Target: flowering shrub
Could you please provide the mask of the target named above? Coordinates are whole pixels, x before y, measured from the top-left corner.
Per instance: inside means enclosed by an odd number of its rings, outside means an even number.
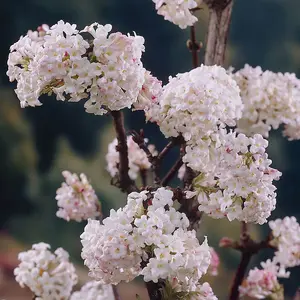
[[[202,280],[205,273],[217,277],[220,260],[216,250],[209,245],[209,236],[198,239],[195,229],[203,213],[213,218],[223,218],[241,221],[241,238],[236,242],[225,236],[218,246],[240,250],[242,258],[231,287],[229,299],[234,300],[247,296],[258,299],[284,299],[284,289],[279,278],[288,278],[293,267],[300,266],[300,227],[295,217],[287,217],[273,221],[268,220],[276,205],[276,188],[273,180],[279,180],[281,173],[272,167],[267,151],[269,131],[284,125],[284,135],[293,140],[300,138],[300,82],[294,74],[275,73],[247,66],[236,72],[222,68],[232,4],[231,0],[153,0],[157,13],[181,28],[191,27],[191,39],[186,43],[193,57],[193,70],[171,77],[166,85],[144,68],[141,59],[144,48],[144,38],[135,34],[110,33],[113,26],[94,23],[79,31],[75,25],[60,21],[51,27],[44,25],[22,37],[10,49],[7,74],[11,81],[17,81],[16,92],[22,107],[42,105],[38,98],[43,94],[55,94],[58,100],[84,103],[87,112],[98,115],[107,114],[112,116],[116,137],[109,145],[106,157],[107,169],[115,186],[127,194],[127,204],[116,211],[111,209],[109,216],[101,220],[101,207],[96,194],[86,176],[63,171],[65,181],[57,191],[56,197],[58,208],[57,216],[66,220],[88,221],[81,236],[82,258],[94,281],[87,282],[79,291],[71,292],[78,279],[66,252],[60,248],[51,254],[49,245],[42,243],[33,245],[32,249],[19,255],[20,264],[15,270],[16,280],[22,287],[27,286],[34,293],[34,299],[53,300],[96,300],[121,299],[115,286],[121,282],[129,282],[140,276],[144,280],[151,300],[172,299],[217,300],[209,283]],[[146,121],[155,122],[169,142],[160,153],[144,136],[143,131],[126,133],[122,113],[123,108],[145,111]],[[205,63],[199,66],[198,52],[200,45],[195,38],[195,24],[198,19],[194,14],[202,4],[207,4],[210,12]],[[265,240],[254,241],[247,230],[250,223],[262,224],[268,222],[271,232]],[[245,274],[251,257],[260,251],[267,248],[275,250],[273,257]],[[166,175],[162,176],[160,165],[173,147],[181,148],[179,158]],[[183,183],[175,188],[170,181],[177,175]],[[138,186],[140,176],[143,186]]]

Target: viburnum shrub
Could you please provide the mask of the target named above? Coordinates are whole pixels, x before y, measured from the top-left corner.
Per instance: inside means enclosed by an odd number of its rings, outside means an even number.
[[[83,103],[87,113],[111,116],[117,136],[108,147],[107,170],[113,179],[112,183],[127,195],[127,204],[122,208],[110,211],[110,216],[101,220],[101,207],[96,194],[86,175],[62,171],[65,181],[57,191],[58,217],[68,220],[88,221],[81,237],[82,257],[92,279],[79,290],[72,293],[73,286],[78,282],[74,267],[69,261],[68,255],[61,247],[52,253],[49,245],[42,243],[33,245],[31,250],[19,254],[20,265],[15,269],[16,281],[32,290],[35,299],[53,300],[82,299],[88,300],[121,299],[115,286],[121,282],[130,282],[139,276],[144,280],[151,300],[202,299],[213,300],[217,299],[208,282],[204,282],[203,274],[218,275],[219,258],[216,250],[209,246],[209,237],[197,238],[195,228],[204,213],[213,218],[223,218],[241,221],[241,238],[236,242],[225,236],[220,242],[220,247],[232,248],[241,252],[241,261],[236,272],[228,299],[235,300],[245,296],[260,299],[285,299],[281,278],[289,278],[291,268],[300,266],[300,227],[294,216],[267,222],[276,205],[276,188],[273,181],[280,179],[281,173],[272,167],[267,151],[269,131],[283,125],[284,135],[290,140],[300,139],[300,82],[294,74],[264,71],[259,67],[254,68],[247,65],[239,71],[226,70],[222,67],[233,2],[229,0],[153,0],[159,15],[183,29],[190,26],[190,40],[186,43],[192,55],[193,70],[169,78],[169,82],[165,85],[143,67],[144,38],[135,33],[126,35],[113,31],[113,26],[94,23],[80,30],[74,25],[60,21],[51,27],[42,24],[37,31],[30,31],[10,48],[7,74],[10,80],[17,82],[16,92],[22,107],[42,105],[38,98],[44,94],[54,94],[57,100]],[[159,153],[142,132],[125,132],[122,108],[144,111],[147,122],[154,122],[168,140],[164,149]],[[198,54],[201,45],[196,41],[195,26],[197,19],[194,13],[203,5],[208,5],[210,14],[204,64],[199,65]],[[248,223],[263,224],[268,222],[271,234],[263,241],[253,240],[248,231]],[[274,249],[274,256],[246,273],[251,257],[266,248]],[[161,174],[160,165],[174,146],[180,148],[179,158],[167,174]],[[168,185],[176,175],[183,183],[177,187]]]

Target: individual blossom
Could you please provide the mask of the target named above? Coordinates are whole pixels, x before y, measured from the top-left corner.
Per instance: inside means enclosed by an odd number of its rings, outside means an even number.
[[[277,129],[283,124],[285,129],[284,134],[289,140],[300,139],[300,80],[296,78],[296,74],[286,73],[276,73],[269,71],[264,71],[259,67],[254,68],[246,64],[244,68],[232,74],[232,78],[236,81],[240,88],[242,100],[244,105],[243,116],[237,123],[237,130],[250,136],[256,133],[262,134],[264,137],[268,137],[270,129]]]
[[[178,171],[177,177],[182,181],[184,178],[184,177],[186,170],[186,166],[187,165],[183,164]]]
[[[197,285],[202,275],[206,273],[210,263],[211,255],[206,238],[201,245],[196,236],[196,232],[188,230],[189,222],[185,214],[176,211],[173,205],[173,192],[165,188],[160,188],[153,192],[143,191],[139,193],[135,192],[128,195],[127,205],[117,211],[111,210],[110,217],[103,220],[103,226],[97,221],[90,220],[81,236],[83,248],[82,257],[90,270],[90,276],[105,284],[116,284],[122,281],[131,281],[137,276],[142,275],[145,281],[159,282],[158,280],[176,281],[181,286],[181,291],[188,292],[193,291],[195,285]]]
[[[145,71],[141,62],[141,56],[144,49],[144,39],[140,36],[123,35],[119,32],[109,34],[112,28],[109,24],[103,26],[96,23],[86,27],[83,31],[79,32],[74,25],[60,21],[50,28],[42,26],[37,33],[31,31],[25,36],[20,38],[18,42],[11,46],[8,61],[8,74],[10,81],[17,80],[17,87],[16,92],[22,107],[42,105],[38,98],[43,94],[55,94],[57,99],[75,102],[88,99],[85,105],[87,112],[97,114],[103,114],[110,110],[119,110],[126,107],[130,107],[136,100],[144,82]],[[83,39],[83,32],[89,32],[89,40]]]
[[[78,222],[85,220],[89,218],[95,218],[101,215],[100,204],[96,194],[93,188],[90,184],[85,174],[80,174],[80,176],[74,173],[73,174],[68,171],[63,171],[62,173],[65,179],[65,182],[63,182],[61,187],[57,190],[56,194],[56,198],[59,209],[56,214],[58,218],[62,218],[68,221],[72,220],[76,220]]]
[[[283,219],[278,219],[274,221],[269,221],[269,226],[272,231],[272,235],[273,239],[270,243],[278,249],[275,253],[274,262],[278,263],[281,267],[286,268],[298,266],[300,265],[300,226],[295,217],[286,217]]]
[[[226,217],[231,221],[235,219],[246,222],[252,222],[261,224],[265,223],[276,205],[276,188],[273,184],[273,181],[279,179],[281,173],[275,169],[270,167],[271,161],[268,157],[265,151],[268,143],[262,136],[257,134],[250,139],[243,134],[238,134],[232,131],[228,132],[224,129],[204,139],[201,146],[187,146],[184,160],[190,168],[201,173],[193,182],[195,193],[189,193],[189,197],[197,196],[199,204],[199,210],[204,212],[214,218],[221,218]]]
[[[58,248],[53,254],[50,250],[50,245],[43,243],[33,244],[31,251],[21,252],[19,255],[20,265],[13,271],[16,277],[16,281],[23,287],[27,286],[34,294],[37,300],[68,300],[70,296],[73,287],[77,282],[77,277],[74,266],[69,261],[69,256],[67,252],[61,248]]]
[[[209,283],[206,282],[202,284],[203,285],[198,284],[195,289],[196,294],[189,299],[193,300],[217,300],[217,297],[215,296],[211,287],[209,284]]]
[[[92,281],[88,282],[82,287],[80,291],[76,291],[71,295],[70,300],[115,300],[112,287],[111,285],[103,285],[96,281]]]
[[[163,90],[156,105],[155,113],[151,116],[151,121],[157,122],[163,134],[167,137],[175,137],[182,135],[186,141],[193,143],[215,131],[221,123],[231,126],[235,126],[235,120],[241,117],[243,107],[239,93],[239,89],[236,83],[226,72],[222,67],[216,66],[205,66],[203,65],[187,73],[179,74],[175,77],[169,79],[169,83],[163,87]]]
[[[137,143],[136,144],[131,136],[127,137],[128,154],[129,166],[129,170],[128,174],[131,179],[134,180],[139,176],[140,171],[147,170],[151,168],[151,164],[148,159],[146,153],[139,147]],[[116,138],[108,145],[108,152],[106,156],[107,166],[107,170],[112,177],[116,176],[118,174],[119,154],[120,153],[116,150],[118,142]],[[154,156],[157,155],[157,151],[155,150],[155,146],[149,143],[148,148],[149,150]],[[144,140],[147,142],[147,139]]]
[[[276,265],[274,265],[269,261],[265,262],[267,263],[262,263],[262,269],[255,268],[249,271],[248,277],[245,279],[239,289],[240,293],[242,297],[246,296],[257,299],[263,299],[282,300],[284,299],[282,286],[279,283],[277,278],[278,274],[278,269]]]
[[[163,16],[165,20],[167,20],[177,25],[182,29],[184,29],[188,26],[192,26],[198,19],[193,15],[191,10],[197,8],[202,2],[202,0],[152,0],[155,4],[156,9],[158,14]]]

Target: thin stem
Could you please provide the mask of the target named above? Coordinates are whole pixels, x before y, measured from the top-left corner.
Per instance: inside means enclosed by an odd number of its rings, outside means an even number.
[[[195,26],[191,26],[190,29],[190,39],[189,48],[192,54],[192,60],[193,68],[197,68],[199,66],[199,62],[198,51],[200,50],[200,46],[197,42],[196,37],[196,31]]]
[[[247,245],[251,241],[250,237],[248,233],[248,227],[246,223],[245,222],[241,222],[241,234],[240,238],[241,248],[241,260],[235,275],[233,283],[231,288],[229,300],[235,300],[239,299],[239,286],[241,285],[246,273],[248,265],[249,265],[252,255],[254,255],[258,250],[251,249],[251,247],[248,248]]]
[[[249,238],[248,231],[248,226],[246,222],[241,222],[241,240],[244,240]]]
[[[114,297],[115,300],[121,300],[121,298],[117,289],[117,286],[113,285],[112,285]]]
[[[118,111],[112,111],[111,114],[113,118],[114,122],[114,126],[116,133],[118,142],[117,149],[118,153],[119,151],[119,180],[118,184],[120,188],[123,192],[125,192],[129,193],[135,190],[136,190],[136,188],[134,184],[130,178],[128,174],[129,168],[128,151],[127,142],[127,137],[125,133],[124,122],[124,117],[122,112]]]
[[[141,170],[140,169],[140,174],[142,182],[143,187],[146,187],[147,185],[147,170],[143,170],[145,169]]]
[[[166,156],[176,143],[175,139],[172,139],[163,149],[158,155],[157,158],[158,161],[160,161]]]
[[[146,143],[144,137],[142,129],[140,134],[135,131],[132,131],[131,133],[133,140],[139,147],[141,149],[145,152],[148,159],[151,164],[151,169],[154,174],[154,180],[157,185],[160,183],[159,173],[158,160],[157,156],[153,156]]]
[[[245,275],[246,271],[251,259],[252,255],[252,253],[250,252],[242,252],[242,255],[241,260],[235,275],[234,281],[232,285],[229,299],[231,300],[235,300],[239,299],[239,286],[241,285]]]
[[[161,182],[162,187],[163,186],[166,186],[169,182],[174,176],[178,171],[183,164],[182,159],[182,157],[180,157],[175,163],[168,173],[167,174],[163,179]]]
[[[151,168],[154,174],[154,181],[155,185],[159,185],[161,184],[160,175],[159,176],[160,170],[161,162],[174,146],[182,144],[184,140],[183,140],[182,136],[179,136],[175,138],[172,138],[171,140],[157,156],[153,156],[145,142],[143,132],[137,133],[136,131],[132,131],[131,134],[134,142],[137,143],[141,150],[142,149],[146,154],[148,159],[152,166]]]

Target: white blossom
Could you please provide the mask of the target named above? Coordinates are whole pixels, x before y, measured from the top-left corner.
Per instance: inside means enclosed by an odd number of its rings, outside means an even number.
[[[205,66],[203,65],[187,73],[179,74],[175,77],[169,79],[169,83],[163,87],[162,93],[151,117],[151,121],[157,122],[161,130],[166,137],[182,135],[186,141],[195,142],[207,135],[215,131],[219,124],[235,125],[235,120],[241,117],[243,107],[239,93],[239,89],[236,83],[226,72],[222,67],[216,66]]]
[[[253,68],[246,64],[244,68],[232,74],[232,78],[236,81],[240,88],[242,100],[245,108],[244,109],[242,118],[237,123],[237,130],[251,136],[256,132],[268,138],[270,129],[278,129],[281,124],[285,125],[284,135],[288,137],[289,140],[300,139],[300,80],[296,78],[296,74],[286,73],[276,73],[269,71],[264,71],[259,67]]]
[[[63,182],[61,187],[57,190],[56,194],[56,198],[59,209],[56,214],[59,217],[64,219],[68,221],[71,220],[81,221],[89,218],[93,218],[97,217],[101,215],[100,208],[100,204],[96,194],[94,190],[90,184],[85,174],[80,174],[80,176],[73,174],[68,171],[63,171],[62,173],[65,179],[65,182]]]
[[[200,285],[199,283],[196,287],[194,291],[198,293],[196,295],[191,297],[190,299],[193,300],[217,300],[217,297],[215,296],[211,287],[209,284],[209,283],[206,282]]]
[[[194,286],[198,284],[200,278],[206,273],[210,263],[211,255],[206,238],[200,246],[195,231],[188,231],[189,222],[185,214],[176,211],[173,205],[173,192],[165,188],[160,188],[152,193],[145,191],[139,193],[135,192],[128,195],[127,206],[117,211],[111,210],[110,217],[103,220],[103,226],[97,221],[89,220],[84,232],[81,236],[83,248],[82,257],[90,270],[90,275],[101,283],[108,284],[116,284],[122,281],[129,281],[140,275],[144,275],[144,280],[158,282],[159,279],[176,280],[184,292],[192,291]]]
[[[16,281],[23,287],[27,286],[34,294],[38,300],[68,300],[70,296],[73,287],[77,282],[77,277],[74,266],[69,261],[69,256],[67,252],[61,248],[58,248],[54,253],[50,252],[50,245],[43,243],[33,245],[31,250],[19,253],[19,260],[21,261],[19,265],[14,271],[16,277]]]
[[[186,170],[186,166],[187,165],[183,164],[178,171],[177,177],[182,181],[184,178],[184,177]]]
[[[177,25],[182,29],[184,29],[188,26],[192,26],[199,19],[192,14],[191,9],[197,8],[202,2],[202,0],[152,0],[155,4],[156,9],[158,14],[163,16],[165,20],[167,20]]]
[[[85,284],[80,290],[75,292],[71,295],[70,300],[115,300],[112,287],[111,285],[103,285],[96,281],[90,281]]]
[[[251,297],[257,299],[265,299],[284,300],[283,294],[283,290],[277,279],[278,273],[278,267],[269,261],[265,262],[267,263],[262,263],[262,269],[255,268],[249,271],[248,277],[244,280],[242,284],[239,288],[240,293],[242,297],[245,296]]]
[[[208,282],[206,282],[202,284],[198,283],[190,287],[190,290],[185,294],[186,298],[183,298],[183,295],[181,294],[180,299],[201,300],[217,300],[217,298],[214,294],[212,289]],[[185,289],[182,288],[182,283],[178,282],[176,278],[175,278],[171,281],[167,283],[169,283],[173,293],[174,294],[180,295],[180,293],[185,292]],[[168,299],[174,299],[170,297],[169,297]]]
[[[278,248],[275,253],[274,262],[278,263],[281,267],[286,268],[298,266],[300,265],[300,226],[295,217],[286,217],[283,219],[278,219],[274,221],[269,221],[269,226],[272,232],[273,239],[271,243]]]
[[[138,177],[140,170],[147,170],[151,168],[151,165],[149,161],[145,152],[139,147],[137,143],[134,142],[132,136],[128,136],[127,139],[128,152],[129,166],[129,170],[128,174],[131,179],[134,180]],[[116,138],[108,145],[108,152],[106,155],[107,166],[107,170],[112,177],[116,176],[118,174],[119,154],[116,148],[118,143]],[[157,155],[157,151],[155,150],[155,146],[149,143],[148,148],[149,150],[154,156]],[[147,143],[148,139],[145,139],[146,144]]]
[[[184,160],[191,169],[202,173],[193,181],[199,204],[199,210],[204,212],[214,218],[221,218],[226,217],[231,221],[235,219],[242,221],[262,224],[266,222],[271,213],[275,209],[276,201],[276,188],[273,184],[273,180],[277,180],[282,173],[270,167],[271,161],[268,157],[265,151],[268,143],[261,135],[256,134],[252,138],[248,138],[243,134],[237,134],[234,132],[228,132],[224,129],[220,129],[218,132],[202,139],[198,144],[186,146],[186,153]]]
[[[144,39],[140,36],[124,35],[118,32],[108,35],[112,28],[110,24],[103,26],[95,23],[85,28],[84,32],[89,32],[93,39],[89,41],[85,40],[74,24],[73,25],[60,21],[50,28],[43,27],[43,34],[30,31],[25,37],[21,37],[19,41],[11,46],[8,61],[8,75],[11,81],[17,80],[17,87],[16,92],[22,107],[41,105],[39,99],[40,95],[55,93],[58,100],[67,100],[75,102],[85,99],[89,100],[84,104],[88,113],[102,114],[110,110],[118,110],[130,106],[136,101],[145,79],[145,71],[141,62],[141,56],[144,49]]]

